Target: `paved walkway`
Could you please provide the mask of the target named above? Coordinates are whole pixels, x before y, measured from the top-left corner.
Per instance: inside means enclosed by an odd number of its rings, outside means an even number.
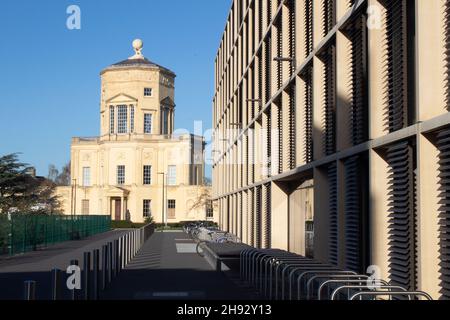
[[[101,249],[101,246],[118,238],[129,230],[125,229],[103,233],[82,240],[65,242],[52,246],[40,251],[30,252],[12,257],[4,256],[0,256],[0,300],[11,299],[23,299],[23,282],[27,280],[32,280],[37,281],[37,297],[40,299],[50,299],[50,286],[51,282],[50,271],[54,268],[65,270],[68,266],[71,260],[77,259],[81,265],[83,262],[83,253],[89,251],[96,249]]]
[[[196,245],[185,233],[175,232],[157,232],[146,242],[140,251],[118,278],[114,280],[110,288],[102,294],[102,299],[115,300],[179,299],[216,300],[239,299],[252,299],[257,298],[251,290],[238,284],[223,273],[217,272],[201,257],[195,251]]]

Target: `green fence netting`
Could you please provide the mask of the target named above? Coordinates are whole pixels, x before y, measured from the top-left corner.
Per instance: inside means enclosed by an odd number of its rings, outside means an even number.
[[[65,241],[82,239],[96,234],[105,232],[111,230],[111,220],[110,216],[98,216],[94,215],[84,216],[36,215],[26,215],[20,214],[6,215],[0,214],[0,254],[8,254],[12,255],[36,250],[47,247],[47,246]]]

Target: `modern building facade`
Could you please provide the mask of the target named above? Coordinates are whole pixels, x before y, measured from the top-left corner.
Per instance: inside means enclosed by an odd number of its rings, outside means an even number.
[[[345,268],[361,272],[373,265],[379,268],[381,277],[406,288],[427,291],[437,299],[450,299],[450,184],[449,180],[450,120],[449,83],[450,43],[450,0],[234,0],[215,62],[215,94],[213,102],[214,147],[213,192],[221,227],[234,233],[253,246],[285,249]]]
[[[175,113],[174,92],[175,73],[148,60],[142,54],[143,41],[135,40],[133,46],[136,54],[128,59],[108,67],[101,72],[100,136],[92,138],[73,138],[71,148],[71,164],[72,186],[58,189],[58,193],[63,200],[64,210],[66,214],[110,214],[114,220],[131,220],[135,222],[141,222],[151,215],[156,222],[174,222],[206,219],[206,203],[204,199],[209,187],[204,186],[204,137],[187,134],[174,134],[174,119]]]

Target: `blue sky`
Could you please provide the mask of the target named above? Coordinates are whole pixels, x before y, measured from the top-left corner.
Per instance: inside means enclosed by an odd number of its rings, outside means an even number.
[[[2,0],[0,14],[0,95],[0,155],[21,151],[21,160],[36,167],[39,175],[47,175],[48,165],[52,163],[60,168],[70,160],[70,142],[72,136],[97,136],[99,132],[100,70],[107,66],[133,55],[131,43],[134,38],[141,38],[144,42],[144,55],[151,60],[169,68],[177,73],[176,86],[176,127],[193,131],[195,120],[203,120],[205,129],[211,128],[211,109],[214,86],[214,60],[232,0],[77,0]],[[81,30],[67,30],[67,7],[74,4],[81,8]]]

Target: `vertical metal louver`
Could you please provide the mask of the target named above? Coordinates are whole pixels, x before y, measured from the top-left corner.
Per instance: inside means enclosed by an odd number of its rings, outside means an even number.
[[[363,239],[363,226],[365,209],[363,207],[362,195],[365,191],[361,182],[361,176],[365,173],[360,169],[360,156],[354,156],[343,161],[344,166],[345,176],[344,219],[345,233],[345,268],[357,272],[363,272],[364,265],[362,253],[365,249]]]
[[[365,15],[360,15],[352,22],[346,31],[350,41],[351,67],[351,78],[350,107],[350,138],[352,145],[357,145],[367,140],[368,136],[368,99],[367,76],[367,42],[366,17]]]
[[[261,54],[258,57],[258,96],[259,102],[257,103],[258,107],[258,113],[261,111],[263,103],[263,62]]]
[[[255,209],[254,205],[255,205],[254,193],[253,189],[249,189],[249,205],[250,203],[249,218],[250,220],[248,224],[248,228],[250,243],[251,246],[255,246],[255,236],[254,227],[256,222],[255,215]]]
[[[267,17],[267,25],[269,25],[272,19],[272,0],[267,0],[267,11],[266,9]]]
[[[440,205],[438,214],[439,220],[439,245],[440,275],[441,299],[450,300],[450,129],[447,128],[437,133],[436,138],[436,144],[439,151],[439,193]]]
[[[304,111],[304,117],[305,121],[304,128],[305,141],[304,160],[307,164],[308,163],[312,162],[313,158],[313,84],[312,69],[308,67],[302,76],[304,83],[304,95],[303,99]]]
[[[331,264],[336,265],[338,264],[338,210],[337,179],[337,164],[333,162],[333,163],[328,166],[327,173],[328,175],[329,195],[329,259]]]
[[[282,32],[283,32],[282,28],[281,17],[276,21],[278,21],[276,25],[276,39],[277,43],[276,52],[278,58],[282,57],[283,55],[283,39]],[[277,91],[281,88],[283,80],[283,63],[280,59],[276,64],[277,70],[277,79],[276,77],[277,83]]]
[[[282,173],[283,171],[283,131],[283,125],[282,110],[281,106],[277,106],[277,120],[278,138],[278,142],[277,140],[278,146],[278,173]]]
[[[444,0],[444,38],[445,46],[444,44],[445,62],[444,60],[445,68],[445,83],[446,87],[445,96],[446,107],[447,111],[450,111],[450,0]]]
[[[264,234],[264,248],[271,248],[271,184],[269,183],[270,184],[266,184],[265,188],[266,192],[265,197],[265,204],[264,202],[265,210],[265,215],[264,220],[265,218],[264,227],[265,225]]]
[[[307,56],[312,52],[313,48],[313,0],[304,0],[304,10],[305,16],[304,14],[305,45],[305,55]]]
[[[262,41],[263,33],[263,0],[259,0],[259,7],[258,5],[259,10],[258,17],[259,17],[258,24],[258,40],[261,41]]]
[[[334,0],[322,0],[322,15],[323,35],[324,37],[331,31],[336,23],[336,4]]]
[[[295,21],[296,15],[296,9],[295,0],[289,0],[288,3],[288,9],[289,15],[288,19],[289,23],[289,37],[288,41],[289,53],[289,57],[295,59],[296,59],[296,19]],[[291,77],[294,73],[295,69],[295,63],[292,62],[290,65],[290,70],[289,74]]]
[[[323,85],[322,92],[324,104],[323,107],[323,117],[324,139],[323,147],[325,155],[329,155],[336,152],[336,84],[335,80],[336,70],[336,57],[335,46],[331,45],[322,56],[323,64]]]
[[[272,142],[271,140],[272,136],[272,124],[271,109],[270,106],[267,112],[267,122],[266,127],[267,133],[266,131],[267,136],[266,141],[266,147],[267,155],[266,153],[267,161],[267,175],[271,177],[272,163],[271,165],[272,154],[272,150],[271,146]]]
[[[262,246],[262,188],[263,187],[259,186],[255,188],[255,197],[256,197],[255,201],[256,205],[255,220],[254,229],[255,227],[255,244],[256,248],[261,248]]]
[[[255,74],[254,65],[253,65],[249,72],[251,72],[251,88],[252,88],[250,96],[253,97],[255,94]],[[255,106],[255,102],[251,100],[250,105],[251,106],[250,113],[250,118],[253,120],[256,114]]]
[[[405,0],[400,0],[396,1],[385,1],[386,15],[385,47],[386,52],[385,56],[386,62],[385,82],[386,110],[387,117],[386,120],[389,132],[393,132],[403,128],[408,124],[407,99],[407,50],[406,46],[407,38],[407,21],[406,4]]]
[[[270,35],[269,35],[265,43],[265,49],[266,47],[265,56],[265,87],[264,85],[265,93],[265,103],[266,103],[271,100],[272,84],[271,72],[272,64],[272,52],[271,54],[272,46],[272,40]]]
[[[416,272],[415,268],[416,246],[416,240],[415,229],[416,225],[415,216],[415,189],[414,156],[413,149],[407,140],[388,147],[386,150],[386,156],[387,162],[390,168],[388,177],[389,183],[388,214],[389,222],[389,263],[391,284],[399,285],[409,290],[414,290],[416,286]]]
[[[287,151],[289,156],[288,160],[289,164],[289,169],[294,169],[296,166],[296,120],[295,122],[296,116],[296,88],[294,83],[290,88],[289,93],[289,107],[288,112],[289,110],[288,119],[289,123],[288,124],[288,136],[289,146],[287,146]]]

